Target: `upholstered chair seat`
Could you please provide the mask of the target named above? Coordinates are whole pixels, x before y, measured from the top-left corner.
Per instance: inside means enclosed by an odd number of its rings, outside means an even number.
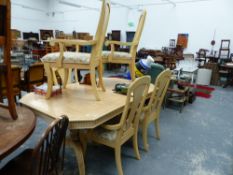
[[[90,55],[89,53],[75,52],[71,52],[67,51],[63,53],[63,57],[64,57],[63,63],[76,63],[89,64],[90,62]],[[57,61],[58,60],[60,56],[60,52],[53,52],[48,54],[41,58],[42,62],[48,62],[52,63]]]
[[[113,52],[113,56],[112,57],[116,59],[132,59],[132,55],[129,53],[125,52],[121,52],[115,51],[117,52]],[[102,58],[104,59],[108,58],[111,54],[111,51],[103,51],[102,54]]]

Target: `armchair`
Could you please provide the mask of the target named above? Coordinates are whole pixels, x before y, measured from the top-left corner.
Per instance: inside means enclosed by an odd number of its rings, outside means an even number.
[[[91,83],[96,100],[100,100],[100,98],[97,90],[96,79],[96,74],[95,69],[98,68],[99,80],[99,84],[104,92],[105,90],[102,77],[102,64],[101,60],[102,48],[106,31],[108,24],[110,12],[110,4],[108,0],[103,0],[101,13],[97,30],[94,40],[75,40],[57,39],[53,39],[49,42],[52,44],[57,43],[59,44],[59,52],[50,53],[46,55],[42,58],[47,76],[48,80],[48,88],[46,98],[50,98],[52,90],[53,80],[52,68],[65,69],[64,80],[64,88],[66,87],[68,76],[68,72],[70,68],[77,69],[86,69],[90,71],[91,79]],[[88,46],[88,45],[93,47],[91,53],[85,53],[79,52],[79,46]],[[64,48],[68,45],[75,45],[77,49],[76,52],[67,51],[66,52]]]
[[[111,47],[111,51],[103,51],[102,56],[102,62],[105,63],[127,64],[129,65],[129,66],[131,77],[131,79],[134,80],[135,78],[135,61],[137,49],[139,42],[143,29],[146,17],[147,12],[145,11],[143,11],[140,18],[138,25],[137,30],[134,36],[134,38],[132,42],[128,42],[112,41],[106,41],[106,45],[110,45]],[[130,48],[130,52],[119,52],[115,51],[115,47],[116,45],[125,46],[129,46]]]
[[[124,109],[119,121],[115,122],[116,121],[110,121],[98,128],[91,131],[89,137],[92,141],[114,148],[115,152],[115,159],[117,167],[118,173],[119,175],[123,175],[121,160],[121,147],[125,142],[131,138],[133,138],[133,143],[134,151],[136,155],[137,159],[140,159],[140,154],[139,154],[137,137],[138,133],[138,125],[142,107],[143,107],[150,83],[150,76],[144,76],[135,80],[128,88],[126,101]]]

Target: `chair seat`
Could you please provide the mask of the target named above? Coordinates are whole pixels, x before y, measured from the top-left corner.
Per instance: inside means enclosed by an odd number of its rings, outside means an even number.
[[[97,137],[103,139],[111,141],[114,141],[116,139],[117,135],[117,131],[112,131],[102,128],[98,128],[94,130],[93,134],[97,139]]]
[[[132,57],[130,53],[124,52],[119,52],[115,51],[113,55],[113,60],[115,58],[116,59],[120,59],[118,58],[125,59],[131,59]],[[108,58],[111,53],[111,51],[104,51],[103,50],[102,55],[103,60],[104,58]]]
[[[88,53],[75,52],[71,52],[67,51],[68,52],[64,52],[64,58],[63,63],[74,63],[89,64],[90,62],[90,54]],[[51,63],[55,62],[59,59],[60,53],[61,52],[55,52],[47,54],[45,56],[41,58],[41,61],[44,62],[51,62]]]
[[[9,162],[0,170],[0,174],[3,175],[19,175],[17,174],[30,175],[31,173],[31,158],[33,149],[27,149],[25,150],[15,158]]]

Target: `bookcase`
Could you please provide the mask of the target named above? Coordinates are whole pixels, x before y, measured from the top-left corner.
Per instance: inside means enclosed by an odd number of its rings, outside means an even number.
[[[0,48],[2,52],[3,58],[2,62],[0,64],[0,93],[2,93],[2,85],[3,78],[1,77],[6,77],[5,80],[7,95],[8,103],[7,105],[2,103],[0,103],[0,111],[1,109],[2,108],[6,108],[8,109],[10,114],[11,114],[12,119],[16,120],[18,117],[16,110],[15,102],[14,99],[12,81],[11,61],[10,51],[11,45],[11,32],[10,28],[11,24],[11,5],[10,0],[0,0]]]

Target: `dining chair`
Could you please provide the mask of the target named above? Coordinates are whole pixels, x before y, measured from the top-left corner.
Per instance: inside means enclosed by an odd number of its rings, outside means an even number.
[[[108,24],[110,12],[110,4],[109,0],[103,0],[101,13],[97,30],[95,35],[94,40],[81,40],[55,39],[51,39],[50,42],[51,44],[58,43],[60,52],[56,52],[47,54],[41,59],[44,65],[48,80],[48,88],[47,92],[46,97],[47,98],[51,97],[52,88],[53,84],[52,68],[65,68],[64,81],[64,88],[66,88],[67,81],[68,77],[68,72],[70,68],[77,69],[86,69],[90,71],[91,79],[91,84],[96,100],[100,100],[100,97],[98,93],[96,82],[96,72],[95,70],[97,67],[99,76],[98,75],[99,80],[99,84],[103,91],[105,91],[103,80],[103,69],[101,60],[102,50],[103,45]],[[79,46],[88,46],[88,45],[92,46],[91,53],[85,53],[79,52]],[[66,51],[63,49],[68,45],[75,45],[77,49],[76,48],[76,52]]]
[[[43,84],[45,80],[44,75],[44,65],[41,63],[37,63],[32,65],[31,65],[25,73],[24,76],[24,80],[22,82],[22,88],[28,92],[32,91],[34,88],[34,86],[37,86]]]
[[[0,171],[0,175],[16,175],[20,174],[25,175],[55,175],[62,174],[65,149],[65,143],[66,131],[68,127],[69,120],[67,116],[63,116],[53,121],[42,135],[39,141],[36,146],[32,149],[26,149],[16,157],[9,161]]]
[[[114,119],[91,131],[89,135],[89,139],[95,142],[114,148],[115,152],[115,159],[117,167],[118,173],[119,175],[123,175],[121,160],[121,146],[127,141],[131,138],[133,138],[133,145],[135,154],[137,159],[140,159],[140,154],[139,154],[137,137],[138,133],[138,128],[140,113],[145,101],[150,83],[150,77],[148,76],[138,78],[130,84],[127,91],[127,95],[125,104],[122,115],[120,117],[119,122]]]
[[[125,64],[129,65],[129,67],[131,78],[133,81],[135,78],[135,64],[136,54],[138,46],[141,36],[143,30],[147,12],[145,11],[143,11],[140,17],[136,32],[135,33],[133,41],[131,42],[111,41],[113,40],[108,41],[107,40],[105,44],[108,46],[109,44],[111,47],[111,51],[103,51],[102,54],[102,62],[104,63],[108,63]],[[130,51],[128,52],[123,52],[115,51],[115,45],[126,46],[130,47]]]
[[[159,119],[161,107],[168,88],[170,82],[171,76],[171,71],[168,69],[165,70],[159,74],[155,81],[155,84],[154,89],[149,99],[149,102],[143,107],[142,112],[140,119],[140,125],[142,128],[142,133],[144,149],[145,149],[147,152],[149,148],[148,139],[148,128],[151,123],[154,122],[154,123],[156,130],[155,134],[158,140],[159,138],[160,140],[160,130]]]
[[[17,66],[12,66],[11,70],[12,72],[12,80],[13,90],[13,94],[16,102],[16,97],[17,95],[20,99],[21,97],[21,79],[20,75],[21,71],[21,68]],[[0,101],[4,101],[2,100],[7,97],[7,93],[6,80],[6,76],[4,74],[0,74]]]

